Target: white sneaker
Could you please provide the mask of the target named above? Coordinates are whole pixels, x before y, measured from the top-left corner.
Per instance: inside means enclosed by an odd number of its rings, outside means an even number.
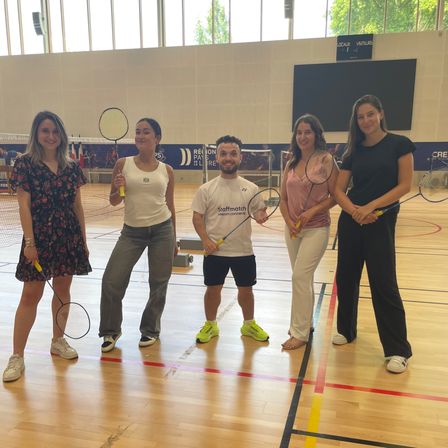
[[[395,355],[389,358],[387,364],[386,363],[386,368],[389,372],[396,373],[403,373],[407,368],[408,363],[408,359],[404,357]]]
[[[78,357],[77,351],[69,345],[65,338],[60,337],[52,341],[50,350],[51,354],[60,356],[65,359],[74,359]]]
[[[103,342],[101,346],[101,351],[104,352],[108,352],[114,349],[116,343],[120,337],[122,333],[120,331],[120,333],[113,335],[107,335],[103,337]]]
[[[10,357],[7,366],[3,373],[3,382],[9,382],[14,381],[20,378],[25,369],[24,360],[21,356],[15,354]]]
[[[347,338],[344,335],[337,333],[333,335],[332,342],[335,345],[344,345],[348,343],[348,342]]]
[[[147,347],[152,345],[156,343],[158,339],[159,338],[146,336],[141,336],[139,343],[139,347]]]

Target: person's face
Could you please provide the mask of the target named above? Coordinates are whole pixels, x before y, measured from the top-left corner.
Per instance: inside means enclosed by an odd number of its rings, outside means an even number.
[[[316,134],[312,129],[310,124],[302,121],[299,124],[296,130],[296,142],[300,149],[304,152],[310,152],[314,151],[315,147],[316,139]]]
[[[232,174],[236,173],[241,162],[241,154],[240,149],[237,144],[233,143],[221,143],[217,149],[217,161],[222,173],[228,174]]]
[[[58,129],[53,121],[49,119],[44,119],[40,124],[37,131],[37,139],[38,143],[42,146],[44,150],[52,151],[56,150],[61,143],[61,137]]]
[[[144,150],[154,150],[160,141],[160,137],[156,135],[154,130],[147,121],[141,121],[136,125],[135,136],[135,142],[136,146],[139,151]]]
[[[381,121],[383,117],[383,112],[378,111],[374,106],[368,103],[366,103],[359,106],[356,117],[358,125],[360,129],[366,136],[371,135],[378,131],[381,127]]]

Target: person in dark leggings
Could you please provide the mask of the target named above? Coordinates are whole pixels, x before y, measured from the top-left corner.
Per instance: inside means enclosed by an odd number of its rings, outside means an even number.
[[[380,100],[372,95],[365,95],[355,102],[352,112],[347,149],[344,155],[334,194],[336,200],[342,209],[338,224],[338,259],[336,277],[338,295],[337,332],[333,337],[332,344],[341,345],[352,342],[357,336],[357,313],[360,281],[363,268],[366,263],[375,316],[380,338],[386,360],[386,370],[395,373],[401,373],[405,371],[412,352],[407,336],[405,313],[396,278],[395,245],[395,229],[399,207],[392,208],[379,217],[376,212],[398,202],[401,197],[410,191],[412,185],[414,144],[406,137],[389,133],[386,128],[384,111]],[[350,180],[354,183],[352,188],[346,193]]]

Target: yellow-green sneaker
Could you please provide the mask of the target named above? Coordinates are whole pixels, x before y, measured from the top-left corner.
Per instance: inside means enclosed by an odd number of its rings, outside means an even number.
[[[241,328],[241,334],[244,336],[248,336],[258,341],[266,341],[269,339],[269,335],[253,320],[250,324],[243,323],[242,327]]]
[[[201,329],[197,334],[196,337],[196,342],[199,343],[205,343],[210,342],[211,338],[215,337],[219,335],[219,329],[217,323],[213,323],[207,320]]]

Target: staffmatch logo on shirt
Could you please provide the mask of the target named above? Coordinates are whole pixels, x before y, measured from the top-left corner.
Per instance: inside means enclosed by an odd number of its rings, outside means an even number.
[[[246,215],[247,211],[246,206],[239,206],[235,207],[229,206],[225,206],[223,207],[218,207],[218,215],[223,216],[225,216]]]

